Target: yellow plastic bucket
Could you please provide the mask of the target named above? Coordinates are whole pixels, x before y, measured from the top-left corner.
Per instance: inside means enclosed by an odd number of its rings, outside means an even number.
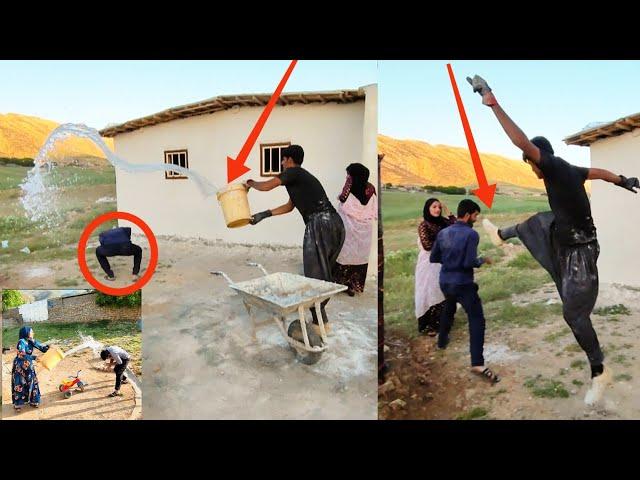
[[[222,208],[226,224],[228,228],[236,228],[244,226],[250,223],[251,216],[246,187],[240,183],[229,185],[225,188],[217,192],[217,198]]]
[[[61,349],[56,346],[50,346],[49,350],[44,354],[40,358],[40,365],[50,371],[64,358],[65,354]]]

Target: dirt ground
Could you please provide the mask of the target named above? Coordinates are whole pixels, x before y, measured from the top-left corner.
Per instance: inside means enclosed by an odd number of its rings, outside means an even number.
[[[590,371],[585,357],[560,315],[546,319],[535,328],[492,328],[491,318],[487,317],[487,332],[485,344],[485,360],[502,378],[501,382],[493,386],[469,372],[468,336],[466,316],[456,316],[457,328],[452,332],[451,343],[446,351],[437,350],[434,338],[420,337],[411,340],[397,334],[387,336],[385,359],[391,368],[379,390],[380,419],[456,419],[640,419],[640,404],[637,400],[637,393],[640,389],[640,365],[637,360],[640,356],[640,290],[614,285],[602,285],[596,309],[621,304],[630,310],[629,314],[599,310],[600,315],[593,315],[592,320],[605,354],[605,365],[612,369],[615,380],[599,406],[588,407],[582,402],[590,381]],[[549,284],[534,292],[512,298],[513,303],[560,302],[554,286]]]
[[[222,278],[210,275],[210,270],[222,270],[239,282],[261,276],[260,270],[245,265],[247,261],[258,261],[270,272],[302,273],[301,249],[240,246],[230,246],[216,242],[159,237],[159,266],[153,278],[143,291],[143,362],[144,418],[152,419],[377,419],[377,294],[375,277],[369,277],[364,294],[352,298],[343,293],[334,297],[326,308],[332,324],[329,348],[317,364],[309,366],[299,363],[274,323],[259,329],[257,343],[252,342],[249,318],[240,299]],[[43,264],[24,264],[9,271],[9,288],[15,285],[22,289],[49,288],[57,281],[76,281],[75,288],[88,285],[79,272],[76,261],[54,261]],[[114,258],[111,264],[119,280],[109,285],[120,286],[128,283],[132,258]],[[143,272],[149,257],[146,242],[140,241],[143,250]],[[97,263],[87,255],[92,271],[98,272]]]
[[[39,408],[25,407],[19,412],[14,411],[11,401],[11,366],[15,355],[15,351],[3,355],[2,386],[3,391],[2,420],[125,420],[130,418],[136,405],[134,389],[130,383],[121,387],[122,397],[110,398],[106,396],[114,390],[114,373],[102,370],[104,362],[95,358],[91,352],[85,351],[65,358],[51,371],[36,366],[41,392],[41,404]],[[78,392],[68,399],[64,399],[63,395],[58,389],[59,383],[69,375],[75,375],[81,369],[80,377],[88,384],[84,392]]]

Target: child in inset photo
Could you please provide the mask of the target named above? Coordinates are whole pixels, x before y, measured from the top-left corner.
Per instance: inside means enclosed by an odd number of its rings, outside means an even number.
[[[110,397],[122,396],[120,390],[121,384],[128,384],[128,379],[124,373],[130,360],[130,354],[120,347],[115,345],[113,346],[107,346],[100,354],[101,359],[105,361],[109,359],[109,364],[107,368],[113,367],[116,376],[114,393],[113,391],[109,396]]]

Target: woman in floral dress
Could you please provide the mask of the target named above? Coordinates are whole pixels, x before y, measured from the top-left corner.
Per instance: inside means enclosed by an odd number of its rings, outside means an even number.
[[[17,353],[13,362],[12,373],[12,402],[16,410],[20,410],[24,405],[28,404],[34,407],[38,407],[40,403],[40,391],[34,363],[36,358],[33,354],[34,348],[39,350],[44,353],[49,349],[49,346],[43,345],[35,340],[32,327],[24,326],[19,330],[19,340],[17,344]]]

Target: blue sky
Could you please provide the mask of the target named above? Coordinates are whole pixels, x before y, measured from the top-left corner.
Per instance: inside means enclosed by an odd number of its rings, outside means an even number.
[[[514,147],[505,135],[491,111],[481,104],[480,96],[474,93],[464,78],[478,74],[487,80],[504,109],[529,137],[541,134],[549,139],[558,155],[575,164],[589,165],[589,151],[587,147],[567,146],[562,142],[563,138],[578,131],[591,122],[610,121],[640,111],[640,61],[451,61],[452,66],[478,149],[485,152],[497,153],[512,158],[520,158],[519,150]],[[446,68],[446,61],[379,61],[380,106],[379,127],[380,133],[399,138],[409,138],[423,140],[433,144],[467,146]]]
[[[153,113],[171,107],[224,94],[251,93],[272,93],[289,65],[290,60],[277,61],[0,61],[0,113],[17,113],[37,116],[63,123],[83,123],[95,128],[101,128],[110,123],[117,123]],[[377,82],[377,61],[299,61],[285,87],[285,91],[327,90],[359,87]]]
[[[142,116],[170,107],[223,94],[263,92],[272,92],[289,64],[289,60],[276,61],[0,61],[0,113],[12,112],[37,116],[61,122],[83,123],[96,128]],[[559,155],[576,164],[589,165],[589,149],[584,147],[566,147],[561,140],[592,122],[613,120],[640,110],[640,61],[451,61],[479,150],[519,159],[519,152],[507,139],[489,109],[481,105],[479,96],[473,94],[464,77],[477,73],[485,77],[506,111],[529,136],[542,135],[549,137]],[[373,83],[379,83],[379,132],[399,138],[413,138],[433,143],[467,147],[446,70],[446,61],[372,61],[299,61],[284,91],[325,90],[357,87]]]

